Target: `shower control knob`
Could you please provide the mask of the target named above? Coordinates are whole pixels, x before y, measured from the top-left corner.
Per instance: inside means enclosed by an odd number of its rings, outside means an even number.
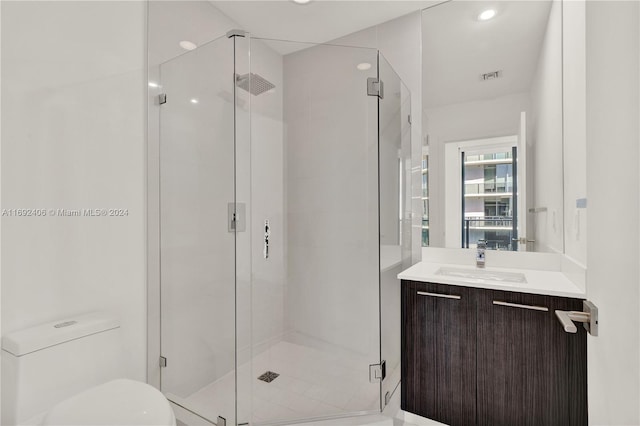
[[[270,227],[269,220],[265,220],[265,229],[264,240],[263,255],[264,259],[268,259],[269,255],[269,247]]]

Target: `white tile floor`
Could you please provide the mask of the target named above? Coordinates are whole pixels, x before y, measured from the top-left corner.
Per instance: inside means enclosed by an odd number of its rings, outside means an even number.
[[[382,413],[367,415],[354,416],[320,421],[291,424],[288,426],[446,426],[441,423],[412,414],[405,412],[400,409],[400,392],[396,391]],[[178,421],[178,426],[211,426],[211,423],[203,422],[197,418],[193,418],[193,422],[189,421],[184,422]]]
[[[298,344],[282,341],[256,356],[251,363],[246,363],[239,368],[238,392],[239,412],[243,412],[242,401],[251,401],[251,418],[253,424],[272,422],[292,421],[317,417],[336,416],[344,415],[348,413],[379,410],[379,384],[369,382],[368,363],[366,359],[347,353],[336,350],[322,350]],[[210,420],[215,420],[219,415],[227,418],[227,424],[235,424],[234,412],[235,396],[234,373],[230,373],[184,399],[169,398]],[[266,371],[273,371],[280,375],[270,383],[266,383],[256,378]],[[251,400],[241,395],[251,393]],[[249,420],[240,418],[240,423]]]
[[[251,390],[252,398],[252,425],[268,422],[285,422],[290,424],[297,419],[309,419],[314,417],[345,416],[355,412],[370,411],[374,414],[337,418],[312,422],[307,421],[293,424],[293,426],[443,426],[439,423],[400,410],[400,389],[399,386],[383,412],[379,414],[379,385],[368,383],[368,365],[366,361],[352,354],[337,354],[338,350],[325,351],[289,342],[282,341],[255,357],[252,363],[245,364],[240,367],[239,382],[239,392]],[[232,372],[198,391],[179,403],[213,421],[220,415],[227,418],[227,425],[236,425],[234,416],[235,392],[234,376]],[[268,369],[281,375],[270,383],[261,382],[256,378]],[[192,426],[207,424],[196,419],[183,423]],[[239,402],[244,400],[240,394]]]
[[[444,424],[409,413],[400,409],[400,388],[398,388],[387,405],[382,413],[362,416],[356,416],[344,418],[314,422],[310,422],[295,424],[289,426],[445,426]]]

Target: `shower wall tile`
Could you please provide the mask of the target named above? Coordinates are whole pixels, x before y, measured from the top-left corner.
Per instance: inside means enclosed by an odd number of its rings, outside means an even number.
[[[259,75],[275,85],[273,89],[256,96],[251,95],[250,140],[250,198],[252,230],[251,237],[250,267],[251,273],[251,299],[250,312],[242,321],[251,321],[251,344],[240,341],[241,350],[250,346],[253,356],[265,350],[282,339],[284,331],[284,300],[285,274],[284,270],[286,245],[284,215],[284,169],[283,82],[283,57],[266,43],[252,38],[250,44],[251,53],[250,64],[251,72]],[[265,221],[269,221],[269,255],[266,259],[263,254]]]
[[[285,56],[285,100],[284,104],[285,138],[287,252],[286,325],[288,332],[312,337],[330,347],[337,346],[371,358],[371,364],[376,358],[376,349],[379,344],[378,332],[377,187],[377,138],[376,99],[365,95],[366,79],[376,71],[361,72],[355,66],[363,62],[376,64],[376,50],[325,46],[315,46]]]

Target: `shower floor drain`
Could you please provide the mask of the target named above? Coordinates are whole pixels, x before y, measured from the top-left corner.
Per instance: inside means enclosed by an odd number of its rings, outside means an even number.
[[[280,374],[271,371],[267,371],[258,377],[258,379],[263,381],[269,383],[276,379],[279,375]]]

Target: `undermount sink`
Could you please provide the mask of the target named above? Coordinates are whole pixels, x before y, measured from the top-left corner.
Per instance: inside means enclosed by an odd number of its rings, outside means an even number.
[[[527,283],[525,275],[521,273],[505,272],[493,271],[478,269],[452,268],[448,267],[441,267],[436,271],[436,275],[448,276],[467,281],[480,281],[478,280],[501,282]]]

